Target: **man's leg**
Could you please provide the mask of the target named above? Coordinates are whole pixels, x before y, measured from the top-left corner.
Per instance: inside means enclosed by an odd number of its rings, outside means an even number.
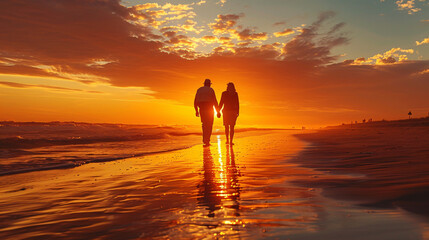
[[[210,140],[212,132],[213,122],[212,122],[210,123],[209,123],[207,128],[208,128],[207,133],[208,137],[207,135],[208,144],[210,144]]]
[[[203,122],[203,141],[206,145],[210,144],[210,139],[212,132],[213,122],[213,118],[209,119],[205,119],[207,120]]]
[[[203,143],[206,144],[206,127],[204,122],[202,122],[202,129]]]
[[[214,119],[213,110],[214,109],[207,109],[209,110],[204,110],[200,112],[202,123],[203,139],[203,143],[207,145],[210,144],[210,137],[212,133],[212,128]]]

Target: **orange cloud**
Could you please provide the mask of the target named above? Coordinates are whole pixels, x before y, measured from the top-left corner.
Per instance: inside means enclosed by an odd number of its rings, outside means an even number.
[[[183,11],[192,10],[193,8],[188,4],[179,4],[175,5],[170,3],[167,3],[161,7],[164,9],[169,9],[171,11]]]
[[[429,68],[427,69],[426,69],[418,73],[418,74],[422,75],[425,74],[429,74]]]
[[[231,32],[236,25],[239,18],[243,17],[245,15],[243,14],[238,15],[236,14],[229,14],[227,15],[218,15],[217,18],[213,24],[210,24],[210,28],[212,29],[214,34],[227,34]]]
[[[421,11],[421,8],[416,7],[415,4],[415,0],[398,0],[395,2],[398,7],[399,10],[407,10],[408,12],[408,14],[411,14]],[[419,0],[421,1],[423,0]]]
[[[265,40],[268,38],[267,33],[263,32],[264,33],[256,33],[250,29],[245,29],[241,31],[236,31],[234,35],[240,40],[246,41],[249,40]]]
[[[294,30],[293,30],[289,28],[282,31],[273,33],[275,34],[273,35],[276,37],[278,37],[286,36],[290,35],[294,33]]]
[[[199,33],[200,31],[195,28],[195,27],[197,23],[198,22],[196,22],[192,20],[186,20],[184,24],[180,26],[182,27],[181,28],[188,32],[194,32]]]
[[[384,53],[375,55],[366,59],[364,58],[358,58],[353,61],[353,60],[349,63],[363,65],[361,64],[377,65],[381,65],[397,63],[402,62],[408,60],[408,55],[406,54],[413,54],[415,50],[411,49],[392,48]]]
[[[236,44],[230,40],[237,40],[236,45],[240,47],[246,47],[256,42],[264,41],[268,39],[268,34],[265,32],[256,33],[253,29],[247,28],[242,29],[243,27],[237,25],[239,19],[245,15],[243,14],[238,15],[236,14],[230,14],[226,15],[218,15],[215,23],[209,24],[210,28],[212,29],[212,33],[216,36],[219,36],[221,41],[223,45],[229,47],[223,48],[218,48],[215,52],[219,53],[221,49],[226,50],[236,52],[236,49],[230,48]],[[222,40],[221,39],[226,37],[227,35],[228,41]]]
[[[220,4],[223,8],[224,5],[227,1],[228,0],[220,0],[215,4]]]
[[[142,4],[136,5],[135,4],[134,9],[138,11],[147,9],[156,8],[161,8],[161,6],[157,3],[144,3],[146,4]]]
[[[214,43],[218,42],[218,41],[217,37],[213,36],[203,36],[201,39],[206,43]]]
[[[419,42],[420,41],[416,41],[416,44],[417,46],[425,44],[429,44],[429,38],[427,38],[423,39],[423,40]]]
[[[67,91],[81,92],[94,93],[103,93],[99,91],[88,91],[80,89],[70,88],[69,88],[54,86],[39,84],[33,85],[35,84],[25,84],[13,82],[0,81],[0,85],[1,85],[14,88],[41,88],[50,90]]]
[[[167,3],[163,5],[156,3],[149,3],[137,5],[133,6],[132,8],[136,14],[137,18],[141,20],[146,20],[149,25],[153,27],[157,28],[162,25],[169,24],[175,21],[180,20],[185,20],[189,21],[189,19],[193,18],[197,15],[193,10],[193,5],[200,5],[205,2],[201,2],[188,4],[176,4]],[[195,30],[185,23],[185,28],[188,27],[188,30]]]

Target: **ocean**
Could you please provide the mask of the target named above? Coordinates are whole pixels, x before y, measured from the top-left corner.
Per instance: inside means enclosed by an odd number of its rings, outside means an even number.
[[[0,176],[25,172],[61,168],[70,168],[93,162],[101,162],[176,150],[186,148],[199,143],[201,138],[198,127],[186,126],[129,125],[121,124],[62,122],[0,122]]]
[[[24,122],[2,121],[0,125],[0,176],[25,172],[74,167],[93,162],[104,162],[177,150],[187,148],[201,143],[201,126],[170,126],[148,125],[113,124],[103,123],[65,122]],[[242,136],[259,134],[268,129],[254,128],[236,129]],[[223,134],[223,130],[214,128],[213,135]]]

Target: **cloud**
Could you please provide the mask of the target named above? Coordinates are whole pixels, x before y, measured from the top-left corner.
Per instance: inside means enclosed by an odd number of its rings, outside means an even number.
[[[243,29],[245,30],[235,32],[235,34],[234,34],[238,39],[243,41],[252,40],[266,40],[268,37],[266,32],[259,33],[255,33],[253,30],[249,29]]]
[[[399,10],[404,10],[408,11],[408,14],[413,14],[417,12],[421,11],[421,8],[416,7],[415,4],[415,0],[398,0],[395,2],[398,7]],[[421,1],[423,0],[419,0]]]
[[[422,9],[416,5],[421,5],[422,3],[424,7],[424,5],[426,0],[417,0],[419,1],[413,0],[396,0],[395,2],[396,6],[397,4],[398,10],[405,11],[407,11],[408,14],[413,14],[421,11]],[[380,0],[380,2],[385,2],[385,0]]]
[[[189,20],[194,18],[197,14],[193,11],[195,5],[201,6],[205,1],[200,1],[200,2],[188,4],[175,4],[167,3],[163,5],[156,3],[148,3],[136,5],[131,8],[138,13],[138,17],[139,21],[134,22],[144,26],[147,25],[157,28],[161,26],[177,24],[179,20],[189,21]],[[195,31],[194,28],[183,29],[186,30],[190,30]]]
[[[92,67],[96,67],[101,68],[108,64],[116,62],[115,60],[101,59],[94,59],[92,60],[88,63],[85,65]]]
[[[429,67],[428,69],[422,70],[422,71],[417,73],[418,75],[429,74]]]
[[[331,56],[331,49],[337,46],[343,45],[348,43],[349,39],[342,34],[337,33],[345,24],[338,24],[331,28],[327,33],[323,34],[319,33],[320,28],[325,21],[335,16],[335,12],[324,12],[319,15],[317,20],[309,26],[301,29],[301,33],[285,45],[283,49],[283,55],[286,60],[301,60],[310,61],[317,65],[329,63],[338,58],[338,56]]]
[[[79,92],[96,93],[103,93],[99,91],[90,91],[79,89],[71,88],[67,88],[63,87],[46,85],[40,84],[26,84],[18,83],[14,82],[0,81],[0,85],[1,85],[14,88],[41,88],[50,90],[67,91]]]
[[[210,29],[212,30],[212,34],[218,37],[223,38],[228,38],[228,41],[223,41],[221,46],[214,50],[217,54],[223,50],[229,52],[236,52],[236,49],[231,47],[235,44],[231,41],[236,39],[236,46],[241,47],[246,47],[256,42],[264,41],[268,39],[268,34],[265,32],[256,32],[255,29],[248,28],[244,28],[244,30],[242,25],[238,25],[238,20],[244,16],[244,14],[230,14],[226,15],[218,15],[214,23],[209,24]]]
[[[288,28],[284,30],[279,32],[275,32],[274,35],[275,37],[279,37],[291,35],[292,34],[296,32],[292,29]]]
[[[416,44],[417,46],[425,44],[429,44],[429,38],[427,38],[423,39],[423,40],[419,42],[420,41],[416,41]]]
[[[162,6],[162,9],[169,9],[171,11],[177,12],[190,10],[194,9],[188,4],[179,4],[175,5],[170,3],[166,3],[166,4]]]
[[[366,59],[362,57],[355,59],[355,60],[348,61],[346,62],[352,64],[365,65],[381,65],[397,63],[405,61],[409,60],[408,59],[408,54],[414,54],[414,50],[412,49],[393,48],[381,54],[377,54],[373,56]]]
[[[286,21],[279,21],[281,22],[276,22],[272,25],[275,26],[281,26],[286,24]]]
[[[200,31],[195,28],[195,27],[197,23],[198,22],[196,22],[192,20],[186,20],[184,24],[180,26],[183,29],[187,32],[194,32],[199,33]]]
[[[227,1],[228,0],[220,0],[215,4],[220,4],[223,8],[224,5]]]
[[[161,6],[157,3],[144,3],[146,4],[142,4],[136,5],[135,4],[134,9],[138,11],[147,9],[156,8],[161,8]]]
[[[214,43],[218,42],[218,38],[214,36],[203,36],[201,39],[206,43]]]
[[[217,18],[213,24],[210,24],[210,28],[212,29],[214,34],[218,35],[232,33],[230,32],[235,32],[233,29],[237,24],[238,19],[244,16],[244,14],[239,14],[241,15],[235,14],[229,14],[225,15],[218,15]]]
[[[266,32],[257,33],[254,29],[246,28],[241,30],[239,29],[243,27],[237,25],[239,19],[245,16],[243,14],[230,14],[226,15],[218,15],[216,20],[215,18],[215,23],[209,24],[210,28],[211,28],[214,35],[229,35],[229,37],[234,38],[238,40],[244,41],[255,40],[265,40],[269,37]]]
[[[0,61],[9,63],[9,67],[1,63],[0,71],[4,73],[43,76],[53,76],[74,79],[78,81],[93,81],[98,79],[115,83],[117,78],[121,78],[122,71],[129,71],[128,67],[135,67],[140,69],[159,61],[166,69],[168,64],[181,61],[179,55],[164,53],[159,50],[166,45],[155,38],[152,29],[135,23],[139,14],[134,8],[128,8],[120,5],[118,1],[90,1],[76,0],[64,1],[53,4],[48,1],[12,1],[0,1],[0,26],[4,32],[9,33],[0,35]],[[96,68],[86,65],[96,59],[111,59],[116,61],[106,65],[102,68]],[[143,68],[142,73],[150,70]],[[145,80],[149,86],[149,82],[154,80]],[[8,59],[16,59],[13,63]],[[138,63],[139,67],[134,63]]]
[[[195,20],[196,14],[194,11],[194,7],[198,7],[205,3],[205,1],[200,1],[187,4],[177,4],[167,3],[163,4],[153,3],[149,3],[133,6],[132,9],[137,11],[142,16],[139,21],[133,23],[151,27],[153,32],[159,35],[163,35],[167,39],[157,38],[165,45],[158,48],[167,53],[174,53],[186,59],[192,59],[200,55],[195,50],[195,49],[201,41],[194,41],[194,38],[188,36],[192,34],[199,35],[204,27],[197,26],[198,24]],[[172,39],[171,36],[172,32],[182,36]]]

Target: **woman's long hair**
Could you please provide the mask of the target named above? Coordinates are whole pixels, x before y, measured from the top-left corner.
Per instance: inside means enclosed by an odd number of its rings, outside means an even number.
[[[236,90],[234,84],[231,82],[230,81],[227,85],[227,91],[230,92],[236,92]]]

